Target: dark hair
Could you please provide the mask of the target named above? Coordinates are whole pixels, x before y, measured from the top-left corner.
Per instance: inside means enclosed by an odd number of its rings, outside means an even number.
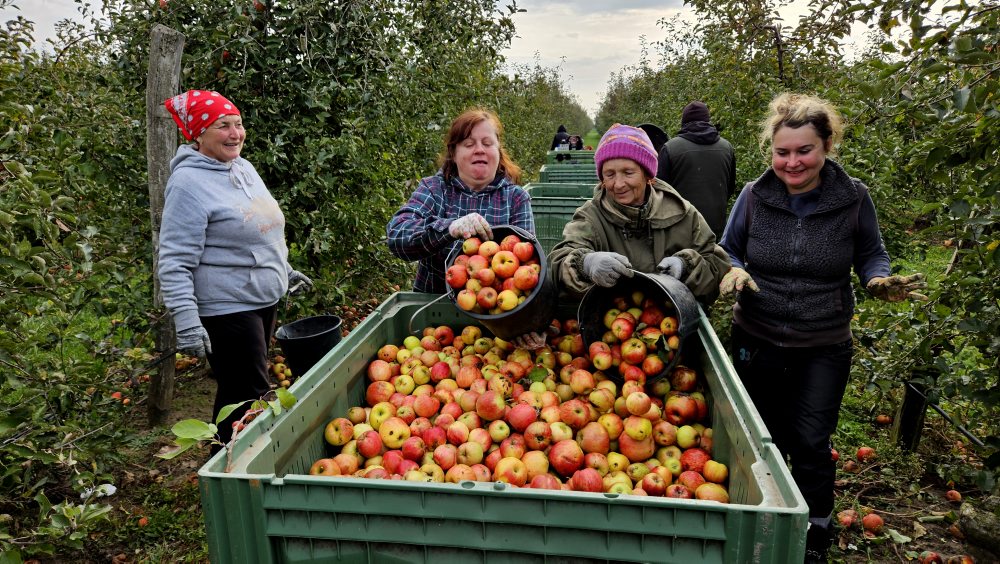
[[[503,127],[497,115],[488,109],[476,107],[466,110],[453,120],[445,139],[445,150],[439,157],[439,163],[446,180],[450,180],[458,174],[457,165],[454,160],[455,152],[457,145],[469,137],[473,129],[480,123],[484,121],[489,121],[497,132],[499,155],[498,172],[515,184],[520,184],[522,170],[508,155],[502,142]]]

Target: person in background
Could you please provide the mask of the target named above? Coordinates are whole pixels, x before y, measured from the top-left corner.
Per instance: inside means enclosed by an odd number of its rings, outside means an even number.
[[[583,150],[583,145],[581,137],[577,135],[571,135],[568,142],[570,150]]]
[[[836,428],[840,406],[848,381],[853,352],[851,322],[854,311],[854,292],[851,282],[851,266],[873,297],[890,301],[924,297],[913,292],[924,286],[922,273],[904,277],[890,275],[890,261],[882,240],[874,205],[865,185],[831,159],[844,130],[842,118],[830,103],[812,96],[783,93],[772,101],[761,131],[761,146],[770,145],[771,167],[741,191],[730,214],[722,242],[733,264],[720,287],[722,295],[736,293],[732,333],[732,362],[781,453],[790,459],[792,475],[809,506],[809,528],[807,536],[807,562],[824,562],[832,540],[831,516],[834,505],[835,466],[831,456],[831,437]]]
[[[716,236],[720,237],[726,222],[728,202],[736,187],[736,160],[733,147],[727,140],[721,137],[716,127],[709,123],[710,117],[708,108],[703,102],[695,101],[688,104],[682,111],[681,128],[677,135],[665,143],[659,151],[657,177],[667,182],[683,197],[694,205],[703,215]]]
[[[602,137],[595,154],[595,163],[600,181],[593,197],[576,210],[572,219],[564,228],[562,239],[548,256],[557,286],[571,297],[579,299],[594,283],[603,287],[613,287],[622,276],[633,277],[633,270],[646,273],[662,272],[681,280],[701,302],[710,303],[717,297],[719,283],[729,268],[728,258],[700,213],[667,184],[655,178],[657,155],[646,133],[640,128],[615,123]]]
[[[521,170],[508,155],[502,144],[503,127],[499,119],[492,111],[482,108],[472,108],[464,112],[453,121],[444,141],[445,145],[439,159],[440,169],[435,175],[423,178],[407,202],[393,216],[387,226],[388,245],[391,252],[402,260],[419,261],[413,291],[440,294],[445,293],[445,260],[454,243],[473,236],[485,240],[493,238],[491,225],[514,225],[534,234],[535,230],[529,195],[519,186]]]
[[[554,150],[559,149],[561,145],[568,144],[569,140],[569,135],[565,126],[563,125],[559,125],[557,131],[552,141],[550,150]]]
[[[289,266],[284,235],[285,217],[254,167],[240,156],[246,136],[239,109],[219,93],[205,90],[190,90],[165,101],[165,106],[189,143],[180,146],[171,162],[159,237],[158,275],[165,304],[176,326],[178,351],[200,357],[206,357],[218,386],[213,409],[213,423],[224,406],[260,398],[270,391],[266,354],[275,326],[276,304],[291,286],[312,286],[312,280]],[[237,409],[218,425],[221,440],[228,441],[233,424],[240,419],[246,409]]]

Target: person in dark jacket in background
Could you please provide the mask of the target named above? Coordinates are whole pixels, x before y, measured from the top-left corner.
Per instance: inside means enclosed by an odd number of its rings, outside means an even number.
[[[277,302],[291,287],[312,286],[312,280],[290,267],[284,233],[285,217],[254,167],[240,155],[246,136],[239,109],[219,93],[206,90],[191,90],[166,100],[165,106],[190,144],[181,145],[171,163],[159,236],[158,275],[165,303],[175,323],[178,350],[195,356],[206,357],[218,386],[213,411],[213,423],[224,406],[261,398],[271,390],[266,357],[275,325]],[[233,426],[245,413],[246,405],[218,423],[220,440],[229,442]],[[213,452],[222,448],[215,443]]]
[[[556,133],[552,141],[551,148],[550,150],[555,150],[564,144],[568,144],[570,137],[565,126],[563,125],[559,125]]]
[[[717,128],[711,124],[709,110],[703,102],[695,101],[690,103],[683,109],[680,132],[665,144],[659,150],[657,177],[665,181],[700,211],[717,237],[721,237],[727,215],[728,200],[735,191],[736,173],[736,160],[733,146],[720,135]]]
[[[761,134],[761,144],[771,147],[771,167],[742,190],[733,207],[721,243],[730,256],[733,267],[719,285],[722,296],[737,292],[732,330],[732,363],[781,453],[790,459],[792,476],[809,506],[806,562],[826,562],[826,553],[832,540],[831,516],[834,505],[835,465],[831,458],[831,436],[836,429],[841,402],[848,382],[853,352],[851,322],[854,311],[854,292],[851,281],[851,266],[873,297],[889,301],[927,299],[913,291],[924,286],[922,274],[890,276],[890,261],[881,237],[874,205],[865,185],[829,158],[845,128],[840,115],[829,103],[816,97],[785,93],[773,100]]]

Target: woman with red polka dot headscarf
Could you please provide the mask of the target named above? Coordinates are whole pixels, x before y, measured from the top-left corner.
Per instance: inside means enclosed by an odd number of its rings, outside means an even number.
[[[238,107],[216,91],[190,90],[166,100],[164,105],[190,143],[181,145],[171,162],[159,239],[158,275],[165,303],[175,322],[178,350],[208,359],[218,386],[214,407],[213,422],[223,406],[259,398],[270,390],[267,368],[267,349],[274,330],[277,302],[291,287],[312,286],[312,281],[289,265],[284,234],[284,215],[252,165],[240,156],[246,136]],[[233,424],[243,416],[241,408],[219,423],[220,439],[228,442]]]

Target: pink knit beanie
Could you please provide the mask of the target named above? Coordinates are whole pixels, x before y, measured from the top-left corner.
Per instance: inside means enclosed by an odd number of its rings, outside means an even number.
[[[649,177],[655,177],[657,170],[657,155],[647,134],[641,129],[616,123],[602,136],[595,154],[595,161],[598,177],[602,179],[601,172],[602,166],[605,161],[618,158],[624,158],[632,160],[639,164]]]

